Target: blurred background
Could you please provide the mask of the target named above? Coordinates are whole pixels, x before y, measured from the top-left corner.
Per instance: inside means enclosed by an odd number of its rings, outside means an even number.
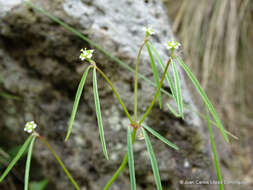
[[[169,16],[172,20],[173,31],[183,44],[183,55],[185,62],[191,66],[191,68],[215,105],[223,119],[227,129],[240,138],[239,142],[232,143],[233,153],[236,159],[234,159],[235,169],[238,176],[244,176],[252,181],[253,177],[253,171],[252,167],[253,161],[253,141],[251,140],[253,137],[253,76],[253,55],[252,51],[253,41],[253,1],[249,0],[211,0],[207,1],[189,0],[179,0],[175,1],[171,0],[163,0],[167,7]]]
[[[161,30],[160,37],[155,37],[154,42],[158,44],[168,36],[175,36],[182,45],[182,57],[201,83],[221,118],[226,129],[237,136],[240,140],[232,140],[228,149],[218,141],[217,145],[221,154],[221,163],[230,179],[239,180],[246,182],[246,186],[228,186],[234,190],[249,190],[253,188],[253,111],[253,55],[252,51],[253,41],[253,0],[164,0],[160,1],[152,0],[137,1],[131,0],[114,2],[109,0],[105,3],[89,0],[39,1],[33,0],[34,3],[52,13],[84,34],[133,67],[136,53],[132,53],[132,49],[136,50],[142,39],[140,38],[143,25],[156,23],[154,29]],[[60,26],[43,15],[39,14],[35,11],[20,4],[20,0],[0,1],[0,106],[2,104],[0,120],[0,167],[1,173],[8,163],[14,156],[25,138],[19,135],[23,128],[24,121],[31,118],[40,121],[41,133],[46,136],[62,157],[77,178],[83,186],[83,190],[98,190],[108,180],[119,164],[117,160],[112,160],[112,163],[105,163],[101,155],[99,141],[95,127],[92,95],[92,91],[87,90],[87,94],[83,97],[73,137],[69,144],[62,145],[68,119],[72,108],[73,98],[84,67],[78,60],[79,50],[83,47],[89,47],[89,43],[85,43],[75,36],[68,33]],[[192,175],[178,166],[185,163],[185,155],[189,156],[190,163],[196,161],[191,166],[193,172],[197,170],[196,176],[214,176],[212,164],[203,158],[197,158],[186,152],[173,153],[164,152],[158,142],[156,153],[166,171],[160,170],[164,179],[162,184],[168,189],[195,189],[195,187],[183,186],[178,185],[178,180],[183,176]],[[60,169],[49,169],[53,166],[57,166],[53,158],[49,158],[47,150],[38,143],[33,160],[31,190],[54,189],[72,189],[67,182],[55,183],[44,177],[48,175],[67,181]],[[162,111],[154,109],[161,121],[156,128],[164,135],[187,147],[187,144],[201,144],[192,140],[193,136],[189,135],[196,129],[184,129],[190,124],[167,115]],[[116,63],[105,59],[101,53],[94,53],[98,63],[115,83],[125,96],[127,107],[133,107],[130,100],[133,80],[118,67]],[[100,82],[101,101],[104,107],[105,126],[120,126],[126,123],[119,111],[119,107],[110,107],[114,102],[109,90],[104,83]],[[0,186],[0,190],[18,190],[23,188],[25,157]],[[139,161],[137,177],[141,189],[150,190],[155,189],[151,171]],[[113,152],[121,152],[114,157],[121,156],[125,135],[110,129],[106,136],[110,135],[115,137],[110,146]],[[115,190],[127,188],[129,181],[126,172],[112,189]],[[163,128],[165,118],[170,118],[168,130]],[[202,152],[194,149],[197,155],[201,154],[208,157],[207,148]],[[123,10],[127,12],[127,16],[114,16]],[[152,124],[159,121],[155,117],[148,120]],[[86,84],[91,89],[92,83],[89,77]],[[91,128],[83,129],[81,123],[85,123]],[[201,109],[201,105],[196,98],[194,103]],[[163,162],[164,158],[171,158],[172,162]],[[151,76],[149,71],[142,68],[145,74]],[[140,104],[150,101],[144,97]],[[200,186],[203,189],[219,188]],[[204,165],[200,164],[199,159],[205,160]],[[113,19],[120,19],[114,26]],[[191,90],[194,96],[194,90],[192,86],[188,85]],[[122,147],[118,146],[118,141],[122,141]],[[124,6],[117,2],[127,2]],[[150,88],[142,84],[144,90]],[[106,119],[113,117],[112,123]],[[92,28],[94,22],[98,27]],[[84,167],[85,171],[81,170],[80,165]],[[8,9],[14,5],[13,11]],[[145,9],[149,11],[149,18]],[[119,77],[122,82],[117,83]],[[69,155],[76,155],[75,159]],[[173,126],[179,127],[178,131]],[[138,149],[142,150],[141,144]],[[62,5],[64,1],[64,12]],[[124,39],[122,33],[126,34]],[[73,149],[72,145],[78,148]],[[14,135],[9,136],[10,132]],[[168,133],[170,129],[172,134]],[[7,10],[8,14],[4,15]]]

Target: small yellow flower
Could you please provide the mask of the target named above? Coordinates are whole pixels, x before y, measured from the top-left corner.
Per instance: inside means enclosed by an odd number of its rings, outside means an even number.
[[[182,45],[180,43],[173,40],[170,41],[166,44],[165,45],[169,51],[171,49],[172,50],[177,49]]]
[[[146,36],[152,35],[155,34],[155,33],[152,27],[150,26],[148,26],[144,28],[144,30],[146,34]]]
[[[24,131],[26,131],[28,133],[32,133],[37,126],[37,124],[33,121],[29,121],[31,122],[27,122],[25,125]]]
[[[92,55],[94,51],[95,50],[90,49],[92,50],[87,50],[86,48],[84,49],[79,50],[81,51],[80,58],[82,61],[85,60],[89,61],[92,57]]]

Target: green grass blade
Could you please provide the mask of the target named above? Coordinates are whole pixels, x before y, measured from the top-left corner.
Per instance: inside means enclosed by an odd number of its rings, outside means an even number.
[[[180,149],[178,148],[179,147],[169,141],[163,137],[158,133],[150,127],[145,124],[142,124],[143,127],[153,135],[166,144],[176,150]]]
[[[5,178],[16,163],[20,158],[26,149],[29,144],[30,140],[31,142],[32,136],[31,134],[26,140],[25,142],[20,149],[17,154],[11,162],[7,168],[1,176],[0,179],[0,183],[2,182],[4,178]]]
[[[48,181],[49,180],[45,179],[41,181],[36,182],[38,181],[34,181],[30,182],[29,187],[30,190],[42,190],[46,189],[48,182]]]
[[[199,111],[192,109],[189,105],[185,104],[184,103],[185,108],[186,108],[195,113],[200,117],[205,120],[206,120],[206,116],[199,112]],[[235,139],[235,140],[239,140],[239,138],[230,132],[224,129],[226,134]],[[214,121],[210,120],[211,124],[215,126],[215,127],[219,127],[218,126]]]
[[[202,98],[202,99],[207,106],[214,119],[217,124],[217,125],[224,137],[227,143],[229,140],[222,124],[216,112],[213,107],[213,106],[207,96],[204,91],[201,87],[198,81],[191,71],[190,70],[178,56],[177,59],[180,64],[183,68],[193,83],[199,93]]]
[[[208,110],[206,106],[206,111],[207,115],[206,118],[208,122],[208,129],[211,143],[213,155],[214,156],[214,160],[216,168],[217,176],[219,183],[219,188],[220,190],[224,190],[222,178],[221,171],[219,165],[219,161],[218,156],[216,150],[214,139],[213,133],[210,120]]]
[[[29,184],[29,178],[30,166],[32,154],[34,142],[35,142],[36,136],[33,136],[33,137],[29,146],[27,157],[26,165],[25,174],[25,179],[24,190],[28,190]]]
[[[150,60],[151,66],[153,71],[155,82],[158,89],[158,87],[160,82],[159,77],[156,66],[153,56],[152,52],[148,44],[146,44],[146,48],[147,48]],[[160,107],[161,110],[162,107],[162,101],[161,92],[159,92],[158,99]]]
[[[162,69],[163,71],[165,67],[165,66],[163,62],[163,61],[159,55],[159,54],[152,44],[150,42],[146,43],[149,45],[154,53],[157,60],[159,64]],[[173,96],[176,100],[176,90],[174,86],[173,82],[169,74],[169,72],[166,73],[166,78],[168,82],[170,89],[172,93],[172,98]],[[162,88],[161,90],[163,92],[164,92]]]
[[[178,110],[181,117],[184,118],[183,109],[183,103],[181,91],[181,87],[179,75],[174,61],[172,59],[172,66],[173,70],[174,78],[176,89],[176,95],[177,99],[176,97],[177,102]]]
[[[168,104],[166,104],[168,108],[172,113],[175,117],[180,117],[180,114],[176,113],[177,112],[173,109],[175,108],[171,108],[173,107]]]
[[[107,152],[105,140],[103,127],[101,114],[99,98],[97,86],[96,69],[94,66],[93,71],[93,88],[94,98],[96,110],[97,119],[99,130],[100,138],[102,146],[103,151],[105,156],[108,161],[109,159],[108,154]]]
[[[69,122],[68,131],[66,136],[65,141],[67,141],[71,133],[73,124],[76,114],[79,102],[83,89],[87,75],[90,68],[91,67],[87,67],[83,74],[83,75],[79,84],[78,89],[76,94],[74,103],[71,115]]]
[[[131,129],[132,128],[128,127],[127,136],[128,153],[128,160],[129,170],[130,176],[131,190],[136,190],[136,184],[135,171],[134,164],[133,147],[131,133]]]
[[[162,190],[162,188],[159,172],[157,163],[155,155],[150,141],[148,135],[144,129],[145,128],[141,128],[143,132],[145,141],[146,142],[147,150],[148,150],[151,163],[152,167],[153,173],[157,187],[158,190]]]
[[[18,96],[14,95],[4,92],[0,92],[0,97],[2,97],[6,99],[20,100],[22,100],[22,98]]]

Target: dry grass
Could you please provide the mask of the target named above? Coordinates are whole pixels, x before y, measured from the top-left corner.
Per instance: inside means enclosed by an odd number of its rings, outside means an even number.
[[[228,129],[241,138],[240,142],[232,145],[232,150],[234,154],[240,161],[236,163],[236,168],[240,168],[239,175],[243,174],[245,178],[253,178],[253,172],[251,168],[253,151],[252,149],[253,145],[252,141],[249,139],[253,137],[251,129],[253,126],[253,68],[253,55],[252,51],[253,47],[253,0],[163,0],[167,5],[169,15],[173,22],[173,30],[183,45],[184,59],[186,63],[190,65],[194,73],[201,82],[202,85],[206,90],[218,109]]]
[[[196,75],[217,105],[223,105],[219,108],[225,115],[229,121],[238,120],[238,117],[245,122],[248,123],[253,116],[251,109],[253,105],[252,97],[253,93],[253,80],[251,76],[253,73],[253,66],[251,62],[253,57],[251,47],[253,44],[253,14],[252,16],[253,4],[251,0],[213,0],[205,1],[193,0],[189,1],[185,0],[167,0],[168,11],[173,21],[173,29],[183,44],[185,61],[190,65]]]

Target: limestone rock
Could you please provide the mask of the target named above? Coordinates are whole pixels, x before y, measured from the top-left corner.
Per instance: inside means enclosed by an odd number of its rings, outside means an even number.
[[[47,138],[60,156],[80,185],[82,189],[101,190],[119,165],[126,150],[126,130],[129,123],[115,97],[102,77],[98,75],[98,84],[105,134],[110,160],[106,161],[103,155],[100,143],[92,91],[92,83],[91,72],[88,76],[78,110],[72,133],[67,144],[63,141],[66,134],[68,121],[71,112],[76,90],[85,66],[78,60],[80,51],[82,47],[92,48],[90,45],[45,16],[39,13],[20,1],[7,1],[0,0],[0,73],[1,79],[0,90],[18,96],[20,100],[12,99],[0,99],[0,117],[1,141],[9,141],[7,147],[22,143],[26,136],[22,131],[26,120],[35,120],[39,125],[38,132]],[[170,27],[170,23],[160,1],[142,0],[57,0],[53,1],[45,0],[33,0],[35,4],[51,13],[84,34],[91,40],[97,43],[113,55],[125,62],[130,66],[134,67],[138,50],[144,38],[144,27],[150,23],[157,34],[150,40],[166,62],[169,54],[163,44],[174,37]],[[208,147],[208,136],[204,131],[199,118],[185,108],[185,121],[173,117],[165,106],[160,110],[156,104],[146,122],[149,125],[180,147],[180,151],[174,151],[155,138],[151,138],[154,150],[158,161],[162,182],[164,189],[200,189],[197,185],[187,185],[179,184],[180,180],[202,179],[206,180],[212,178],[214,169],[210,160],[210,151]],[[117,88],[128,109],[133,113],[133,90],[134,74],[123,68],[117,63],[95,49],[94,59],[97,63],[113,82]],[[42,143],[36,142],[33,158],[38,162],[41,172],[50,182],[50,189],[73,189],[71,184],[47,149]],[[135,158],[138,189],[155,189],[155,184],[150,163],[147,154],[144,141],[138,141],[135,145]],[[150,84],[140,79],[139,106],[140,114],[144,112],[152,100],[155,90]],[[130,189],[128,172],[127,168],[124,172],[112,186],[112,190],[125,190]],[[146,49],[142,54],[140,72],[153,81],[152,71]],[[194,107],[191,95],[184,80],[183,72],[180,72],[182,81],[183,102]],[[164,105],[172,100],[163,94]],[[202,189],[212,189],[212,186],[201,186]],[[31,180],[41,180],[35,177],[31,176]],[[166,82],[164,88],[168,89]]]

